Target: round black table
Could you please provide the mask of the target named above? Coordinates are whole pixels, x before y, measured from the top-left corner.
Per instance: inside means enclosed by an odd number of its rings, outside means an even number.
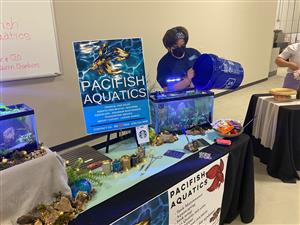
[[[245,133],[251,136],[251,141],[253,142],[254,150],[254,155],[260,158],[263,163],[267,164],[267,171],[270,176],[281,179],[283,182],[294,183],[300,179],[298,173],[297,175],[297,170],[300,170],[300,138],[299,134],[300,128],[300,105],[290,105],[288,106],[280,106],[279,108],[278,117],[275,140],[272,150],[264,147],[260,144],[260,140],[252,136],[253,123],[245,128]],[[257,102],[259,97],[264,96],[270,96],[270,94],[254,94],[251,98],[245,120],[246,125],[250,120],[254,118],[256,107]]]

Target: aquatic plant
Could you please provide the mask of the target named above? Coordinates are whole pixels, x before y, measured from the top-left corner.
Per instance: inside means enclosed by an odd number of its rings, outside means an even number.
[[[81,179],[85,179],[89,180],[92,184],[98,186],[102,184],[101,181],[101,177],[103,177],[103,176],[102,172],[98,171],[93,171],[85,169],[82,169],[81,167],[83,163],[84,162],[82,158],[78,158],[74,164],[74,165],[67,166],[66,171],[68,176],[68,180],[70,185]]]
[[[3,156],[7,155],[7,154],[11,152],[7,149],[5,148],[0,148],[0,157]]]
[[[10,108],[4,105],[5,104],[0,104],[0,116],[5,115],[16,113],[24,111],[22,108]]]
[[[32,133],[30,131],[29,133],[19,136],[19,138],[15,141],[18,143],[22,143],[24,142],[30,144],[34,142],[34,137]]]

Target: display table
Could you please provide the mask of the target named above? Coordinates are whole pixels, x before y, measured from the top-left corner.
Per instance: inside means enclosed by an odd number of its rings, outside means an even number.
[[[220,219],[221,223],[233,221],[240,214],[243,222],[247,223],[252,221],[254,216],[254,177],[253,172],[252,149],[249,143],[250,138],[246,135],[242,135],[235,139],[232,147],[223,147],[214,145],[204,148],[198,153],[193,154],[187,152],[181,159],[177,159],[165,156],[159,160],[156,160],[146,173],[142,175],[138,168],[131,169],[129,172],[121,174],[111,175],[103,179],[103,185],[97,189],[97,193],[89,203],[87,210],[78,216],[71,224],[82,225],[101,225],[113,223],[129,213],[134,213],[138,207],[151,216],[151,209],[156,218],[150,224],[168,224],[170,217],[163,214],[168,207],[164,201],[166,191],[193,175],[202,169],[208,168],[212,165],[220,164],[221,158],[229,156],[228,159],[224,190]],[[148,154],[152,154],[156,156],[162,155],[168,150],[177,150],[183,152],[182,148],[186,143],[185,136],[180,136],[178,141],[172,144],[167,144],[157,147],[150,147],[146,150]],[[134,140],[128,139],[110,147],[110,158],[118,157],[123,154],[131,154],[134,147]],[[212,142],[216,136],[214,133],[209,133],[205,139]],[[135,220],[117,223],[114,224],[135,224]],[[217,199],[211,198],[202,203],[204,208],[206,203],[215,201]],[[205,188],[210,186],[199,181],[199,185],[206,185]],[[149,204],[152,204],[148,211]],[[195,199],[194,204],[198,204]]]
[[[300,141],[299,137],[300,117],[300,101],[293,99],[292,101],[283,103],[278,103],[273,100],[273,97],[268,94],[255,94],[251,98],[245,120],[245,124],[255,117],[254,123],[250,125],[245,129],[245,133],[249,134],[252,138],[251,138],[254,145],[254,153],[262,162],[267,164],[267,170],[268,174],[285,182],[295,182],[299,177],[296,170],[300,170]]]
[[[61,192],[65,194],[70,194],[70,189],[68,185],[68,180],[64,165],[63,160],[57,153],[47,150],[47,154],[43,156],[4,170],[0,172],[0,225],[7,225],[16,224],[17,218],[26,213],[36,206],[41,203],[50,203],[53,199],[53,193]]]

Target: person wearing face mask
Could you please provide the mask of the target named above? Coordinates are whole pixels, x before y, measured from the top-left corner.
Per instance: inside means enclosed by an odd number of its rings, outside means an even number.
[[[180,26],[178,26],[168,30],[165,34],[163,38],[163,43],[168,51],[160,60],[158,64],[157,71],[157,80],[161,87],[166,91],[172,91],[188,89],[194,87],[191,81],[194,75],[193,65],[197,58],[201,55],[200,52],[195,49],[186,47],[189,38],[187,29]]]

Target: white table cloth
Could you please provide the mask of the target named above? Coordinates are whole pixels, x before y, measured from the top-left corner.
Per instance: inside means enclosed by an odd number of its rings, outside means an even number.
[[[16,224],[17,218],[28,212],[40,203],[49,203],[53,201],[52,197],[54,193],[58,193],[59,191],[66,194],[70,194],[70,189],[68,185],[68,180],[63,160],[59,155],[47,149],[47,154],[43,156],[4,170],[0,172],[0,225],[11,225]]]

